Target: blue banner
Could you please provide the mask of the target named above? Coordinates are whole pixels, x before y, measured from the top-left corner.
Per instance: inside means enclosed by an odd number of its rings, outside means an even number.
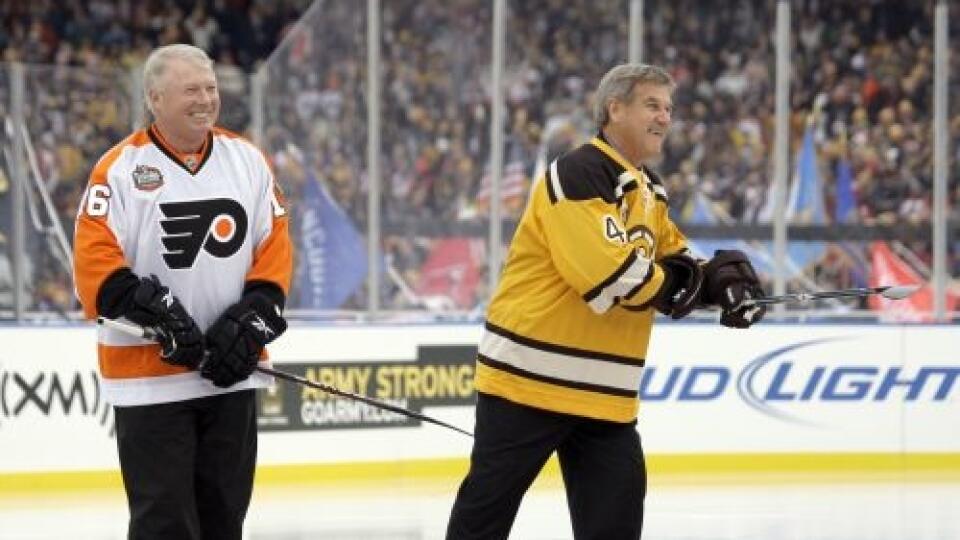
[[[787,221],[792,224],[826,224],[826,216],[824,205],[822,184],[818,168],[813,126],[809,124],[805,131],[801,148],[797,158],[797,169],[790,193],[787,206]]]
[[[823,225],[827,223],[822,184],[818,167],[813,125],[809,123],[804,134],[802,146],[797,157],[797,168],[787,206],[787,221],[791,224]],[[789,241],[788,250],[789,258],[800,271],[818,262],[823,256],[826,250],[826,243],[821,241],[795,241]]]
[[[846,158],[840,158],[836,164],[836,197],[835,220],[838,223],[846,223],[856,221],[856,211],[857,203],[853,185],[853,176],[850,163]]]
[[[296,288],[299,292],[297,307],[303,309],[338,309],[366,281],[368,266],[364,239],[348,216],[336,203],[314,175],[310,174],[304,186],[299,224],[297,231],[300,240],[296,276]]]

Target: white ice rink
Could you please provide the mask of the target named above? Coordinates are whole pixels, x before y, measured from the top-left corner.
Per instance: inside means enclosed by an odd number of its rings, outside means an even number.
[[[696,485],[654,482],[648,495],[644,540],[960,540],[960,482],[904,482],[880,480],[874,481],[815,483],[806,482]],[[441,540],[456,484],[445,482],[428,486],[408,486],[387,490],[375,488],[289,487],[258,487],[248,516],[246,537],[251,540]],[[0,498],[0,540],[118,540],[125,537],[126,506],[120,491],[70,494],[66,496],[33,495]],[[525,500],[510,538],[518,540],[563,540],[572,538],[562,489],[554,483],[536,485]]]

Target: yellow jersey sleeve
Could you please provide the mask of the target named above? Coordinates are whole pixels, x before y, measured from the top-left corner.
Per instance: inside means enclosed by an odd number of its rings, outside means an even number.
[[[592,192],[591,187],[604,180],[596,178],[589,167],[568,167],[551,167],[540,187],[549,191],[549,203],[546,197],[535,198],[538,221],[552,261],[560,275],[596,313],[604,313],[616,304],[639,305],[647,303],[656,295],[664,280],[663,270],[654,262],[653,254],[640,246],[638,240],[631,240],[621,216],[617,201],[604,196],[599,190]]]

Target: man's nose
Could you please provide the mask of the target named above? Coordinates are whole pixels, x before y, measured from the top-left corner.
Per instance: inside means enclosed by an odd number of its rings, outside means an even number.
[[[204,104],[208,104],[213,102],[215,98],[215,93],[208,91],[203,91],[199,93],[199,101]]]

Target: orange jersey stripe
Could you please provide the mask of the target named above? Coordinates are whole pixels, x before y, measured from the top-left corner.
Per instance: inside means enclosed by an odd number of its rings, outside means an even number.
[[[156,344],[125,346],[114,346],[98,343],[98,354],[100,370],[103,377],[107,379],[125,379],[164,376],[185,373],[191,370],[184,367],[176,366],[164,362],[160,357],[160,346]],[[268,350],[262,349],[259,362],[263,363],[269,359]]]
[[[160,359],[160,348],[157,344],[130,346],[114,346],[98,343],[98,349],[99,363],[102,376],[109,379],[120,379],[162,376],[183,373],[190,371],[186,368],[167,364]]]
[[[259,247],[255,252],[253,265],[245,278],[247,282],[259,280],[274,283],[282,289],[284,296],[288,294],[292,277],[292,264],[293,250],[289,235],[289,220],[285,217],[278,218],[274,217],[270,235]]]
[[[97,315],[96,310],[97,295],[104,280],[115,271],[128,265],[117,240],[108,223],[107,212],[90,212],[100,204],[111,204],[111,193],[107,178],[108,170],[118,159],[125,146],[142,146],[150,143],[145,131],[136,132],[114,147],[96,164],[90,176],[86,192],[81,201],[76,223],[74,249],[74,271],[77,295],[86,318],[93,318]],[[95,196],[102,201],[90,201],[91,196]]]

